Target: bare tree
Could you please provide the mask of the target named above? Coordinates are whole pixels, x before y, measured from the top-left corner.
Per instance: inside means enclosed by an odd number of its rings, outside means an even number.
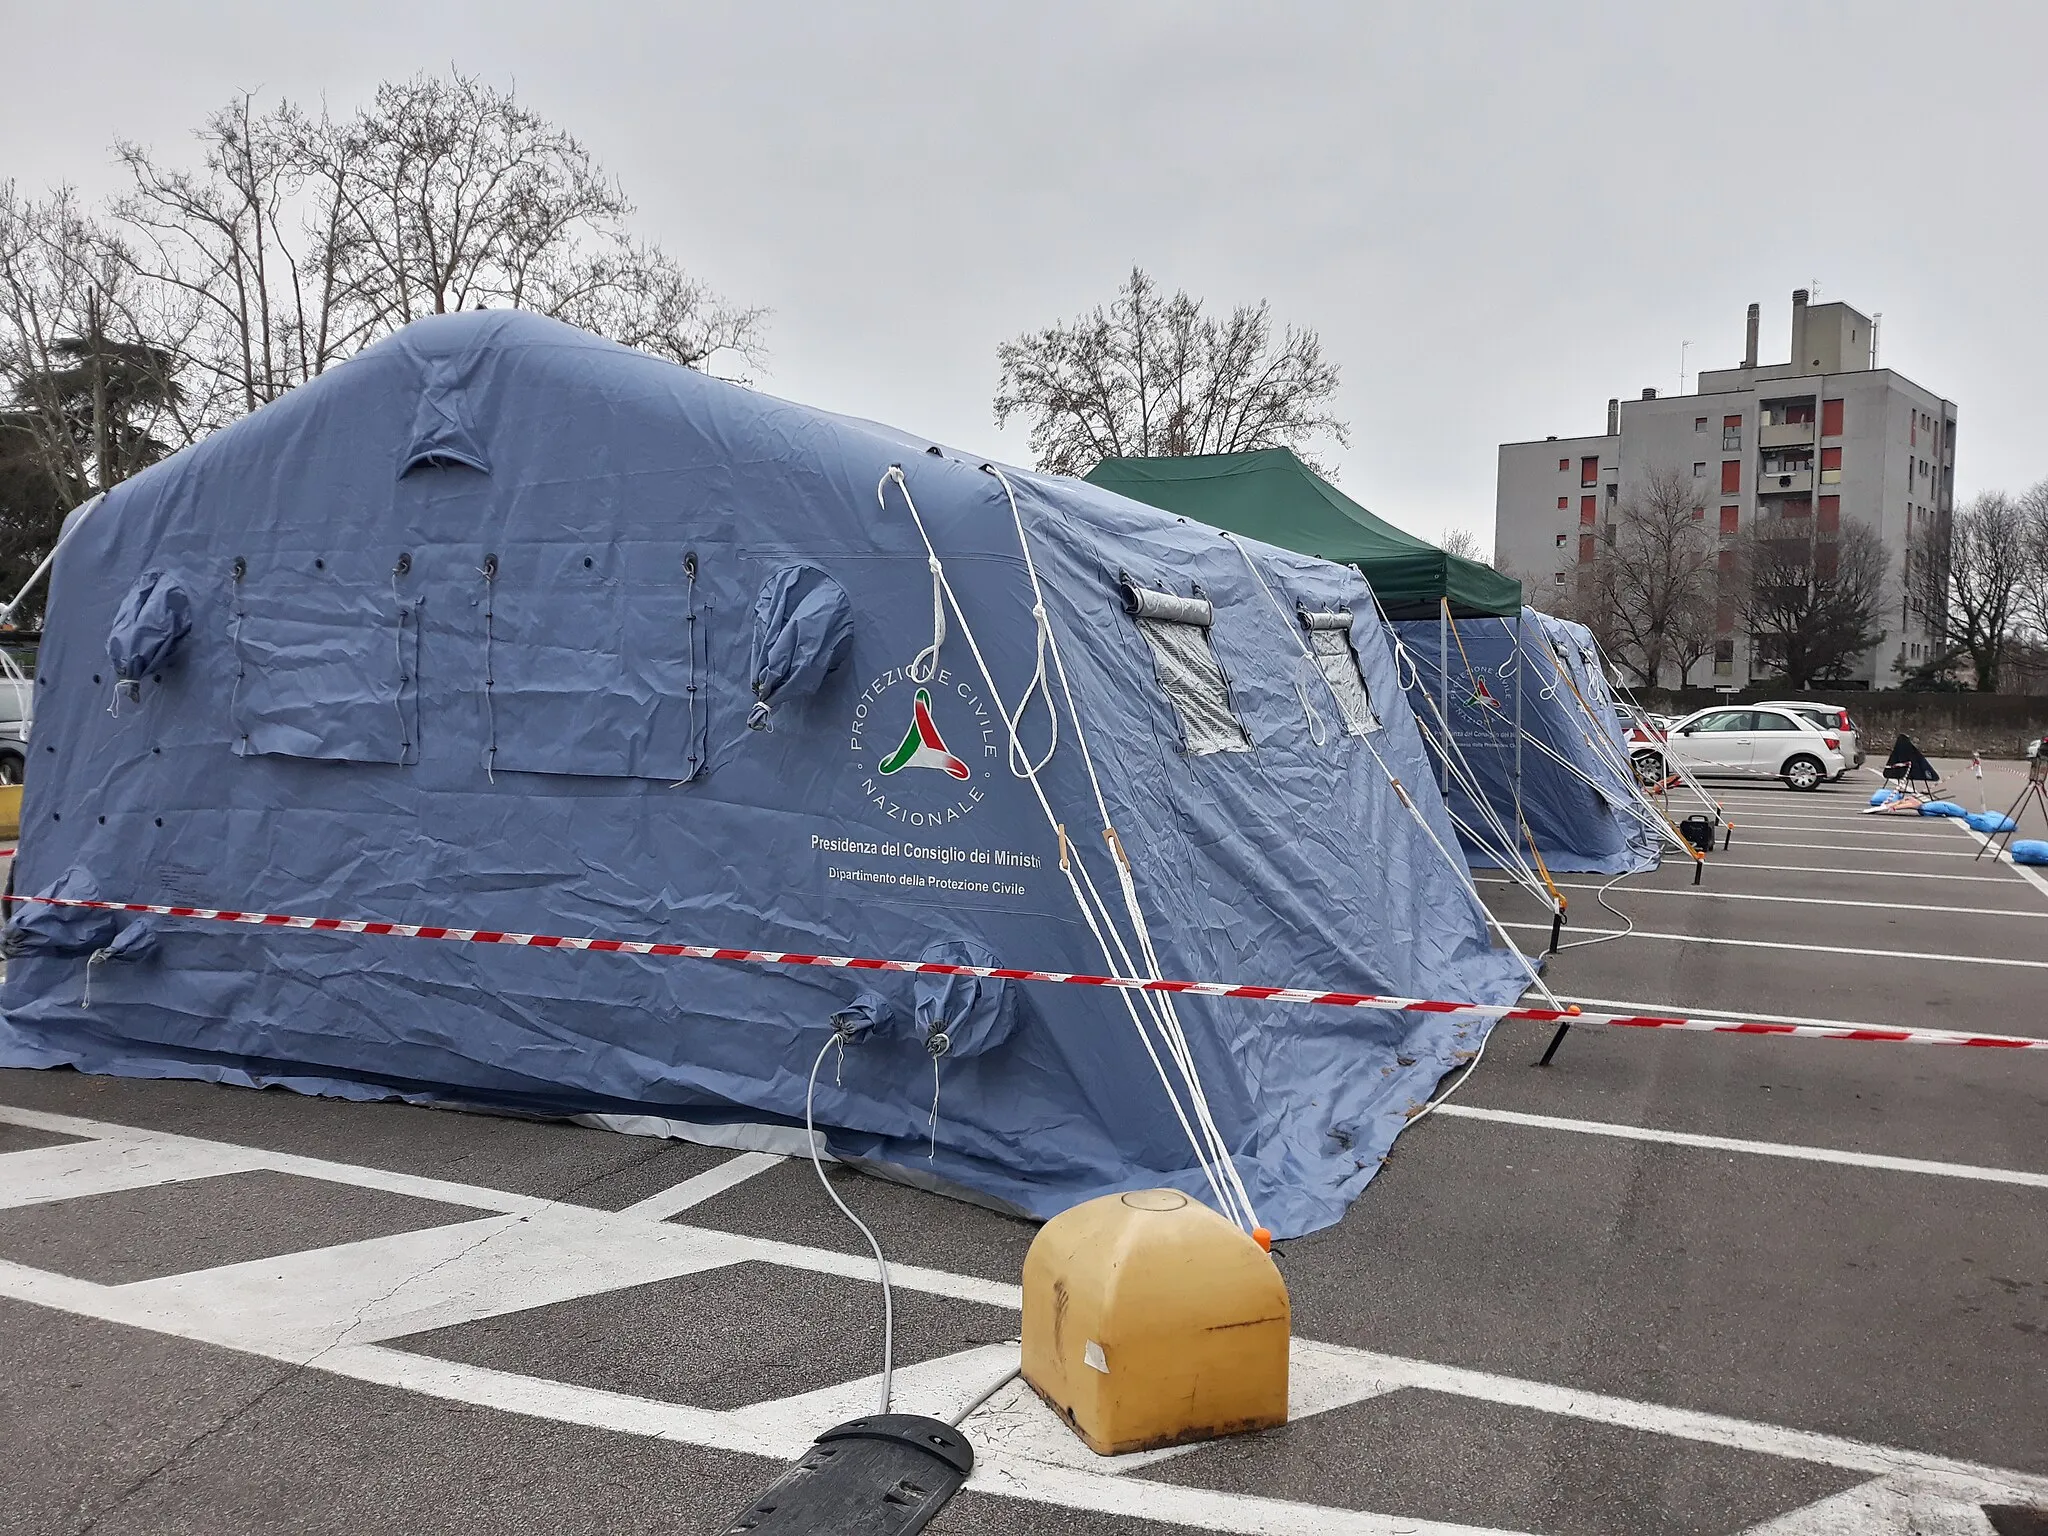
[[[1268,304],[1240,305],[1221,321],[1204,313],[1203,304],[1182,290],[1163,298],[1151,276],[1135,266],[1113,303],[1069,322],[1018,337],[998,346],[1001,376],[993,407],[998,427],[1020,414],[1030,422],[1032,448],[1040,468],[1053,473],[1083,475],[1103,458],[1173,456],[1291,447],[1304,455],[1321,439],[1348,444],[1348,428],[1327,409],[1338,385],[1339,366],[1324,356],[1317,332],[1289,326],[1275,348]]]
[[[128,142],[116,147],[133,183],[114,208],[135,280],[190,315],[189,342],[182,350],[188,431],[196,433],[267,403],[416,317],[462,309],[510,305],[548,314],[689,366],[760,362],[763,311],[729,306],[685,273],[663,250],[628,234],[629,200],[578,141],[505,93],[459,74],[382,84],[370,105],[348,117],[312,116],[287,102],[261,113],[246,94],[211,116],[199,131],[200,164],[186,170]]]
[[[2042,479],[2018,499],[2023,566],[2018,605],[2019,614],[2036,649],[2048,646],[2048,479]]]
[[[1576,616],[1598,635],[1611,656],[1634,672],[1642,686],[1661,686],[1667,667],[1677,668],[1682,686],[1684,670],[1712,645],[1715,596],[1715,548],[1704,521],[1704,499],[1692,478],[1674,467],[1655,470],[1620,503],[1603,534],[1590,572],[1582,570]]]
[[[1439,542],[1439,547],[1446,553],[1455,557],[1488,565],[1492,564],[1491,556],[1476,533],[1466,527],[1451,529]]]
[[[1796,690],[1844,678],[1855,658],[1882,642],[1885,632],[1877,623],[1885,605],[1890,559],[1881,537],[1867,525],[1851,522],[1831,533],[1818,533],[1810,517],[1766,519],[1752,525],[1738,538],[1734,603],[1760,660],[1779,666],[1788,685]]]
[[[2002,492],[1985,492],[1954,513],[1945,529],[1940,522],[1914,542],[1907,563],[1908,600],[1925,611],[1947,658],[1969,658],[1978,690],[1988,692],[1998,689],[2001,667],[2022,608],[2029,574],[2029,529],[2020,504]]]

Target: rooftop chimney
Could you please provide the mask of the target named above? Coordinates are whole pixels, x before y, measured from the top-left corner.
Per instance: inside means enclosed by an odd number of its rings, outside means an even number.
[[[1760,305],[1752,302],[1748,307],[1746,323],[1746,341],[1742,367],[1748,369],[1756,367],[1758,362],[1760,318]]]
[[[1641,398],[1646,401],[1657,399],[1657,390],[1653,387],[1647,387],[1642,390]]]
[[[1619,431],[1618,410],[1619,403],[1618,398],[1611,398],[1607,403],[1606,424],[1606,436],[1617,436]]]
[[[1789,356],[1795,372],[1803,372],[1806,365],[1806,325],[1809,290],[1802,288],[1793,290],[1792,300],[1791,338]]]

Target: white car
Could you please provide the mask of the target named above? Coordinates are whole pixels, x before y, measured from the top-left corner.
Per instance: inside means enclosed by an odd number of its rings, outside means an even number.
[[[1838,736],[1841,741],[1841,749],[1851,768],[1861,768],[1866,758],[1860,740],[1860,730],[1847,710],[1835,705],[1797,701],[1764,701],[1765,707],[1792,710],[1807,717],[1825,733]]]
[[[1669,759],[1701,777],[1775,777],[1796,790],[1812,791],[1826,780],[1840,777],[1849,767],[1840,734],[1824,730],[1795,708],[1773,705],[1714,706],[1685,717],[1670,730],[1662,747]],[[1647,766],[1641,761],[1645,753],[1636,752],[1639,773]]]

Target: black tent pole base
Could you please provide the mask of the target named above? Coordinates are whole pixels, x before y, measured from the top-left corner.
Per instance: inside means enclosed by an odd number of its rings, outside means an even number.
[[[1548,952],[1553,955],[1557,953],[1559,946],[1562,928],[1565,921],[1565,912],[1560,908],[1554,912]]]
[[[1570,1023],[1560,1023],[1537,1065],[1542,1068],[1549,1066],[1571,1027]]]
[[[1702,883],[1705,861],[1696,854],[1694,876],[1692,884],[1697,887]]]

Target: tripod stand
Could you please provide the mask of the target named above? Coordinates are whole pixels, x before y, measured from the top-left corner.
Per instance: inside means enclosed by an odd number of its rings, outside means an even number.
[[[2007,815],[2004,830],[1983,842],[1972,862],[1979,860],[1989,851],[1995,859],[2004,854],[2019,826],[2024,807],[2031,803],[2041,810],[2044,821],[2048,821],[2048,738],[2036,744],[2034,753],[2029,759],[2028,779]]]

